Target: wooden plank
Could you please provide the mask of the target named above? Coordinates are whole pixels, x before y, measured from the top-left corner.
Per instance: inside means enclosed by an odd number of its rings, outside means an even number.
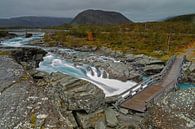
[[[121,104],[121,107],[128,109],[135,110],[135,111],[144,112],[146,108],[147,104],[147,102],[149,102],[153,97],[154,96],[162,89],[162,87],[158,85],[154,85],[152,86],[151,86],[145,89],[136,95],[131,98],[129,98]]]

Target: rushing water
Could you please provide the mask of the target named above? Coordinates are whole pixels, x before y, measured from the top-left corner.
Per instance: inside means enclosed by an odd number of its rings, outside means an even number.
[[[125,91],[135,85],[136,85],[136,83],[132,81],[123,82],[118,80],[113,79],[109,79],[109,76],[104,69],[98,68],[93,67],[87,64],[77,65],[74,63],[69,62],[61,57],[60,55],[49,52],[48,53],[44,58],[44,59],[40,64],[38,70],[43,71],[45,71],[49,73],[54,72],[59,72],[81,79],[88,81],[94,84],[103,90],[107,97],[108,96],[112,96],[117,95]],[[4,46],[21,47],[35,47],[29,45],[32,40],[40,39],[43,37],[44,33],[34,33],[32,37],[28,38],[25,38],[25,36],[18,36],[18,37],[3,41],[3,42],[0,43]],[[75,53],[79,54],[81,53],[68,49],[64,49],[60,48],[59,50],[63,53]],[[115,60],[115,59],[103,56],[100,56],[101,60],[111,60],[116,63],[119,62]],[[106,73],[106,77],[105,79],[102,75]],[[45,50],[49,50],[49,48],[42,48]]]

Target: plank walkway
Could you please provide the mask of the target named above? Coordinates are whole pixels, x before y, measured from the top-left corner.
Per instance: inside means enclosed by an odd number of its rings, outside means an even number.
[[[147,105],[152,99],[166,91],[168,91],[174,88],[177,82],[177,80],[180,74],[183,62],[184,57],[177,57],[166,76],[157,84],[152,84],[154,85],[149,86],[142,91],[138,93],[132,97],[127,98],[125,101],[120,104],[120,107],[137,111],[141,112],[145,112]]]

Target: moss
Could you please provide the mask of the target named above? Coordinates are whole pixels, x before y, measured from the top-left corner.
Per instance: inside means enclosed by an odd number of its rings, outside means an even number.
[[[30,119],[31,127],[31,128],[35,128],[36,127],[36,123],[37,119],[35,114],[33,113],[31,116],[31,121]]]
[[[0,51],[0,56],[10,56],[12,54],[8,51]]]

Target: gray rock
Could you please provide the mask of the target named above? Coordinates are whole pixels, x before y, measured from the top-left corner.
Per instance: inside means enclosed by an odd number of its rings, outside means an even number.
[[[162,98],[161,99],[157,104],[150,108],[149,112],[149,116],[146,116],[145,119],[147,119],[146,124],[147,122],[148,127],[151,126],[152,126],[156,128],[167,128],[178,129],[180,128],[191,129],[195,128],[195,117],[194,113],[195,109],[195,89],[193,88],[185,90],[179,90],[175,92],[170,93],[166,96]]]
[[[147,75],[151,75],[156,74],[161,72],[164,67],[164,65],[154,64],[152,65],[148,65],[144,67],[144,71]]]
[[[118,124],[118,120],[115,113],[113,109],[109,108],[108,107],[105,111],[107,125],[110,127],[116,127]]]
[[[118,63],[110,63],[110,66],[106,68],[106,70],[109,74],[109,77],[115,79],[117,79],[125,81],[129,79],[130,73],[129,75],[130,71],[130,68],[126,65],[120,62],[116,62]]]
[[[189,69],[190,71],[195,73],[195,63],[192,63]]]
[[[127,54],[126,57],[126,61],[129,62],[133,62],[135,60],[135,56],[132,54]]]
[[[190,71],[190,72],[187,76],[187,81],[192,82],[190,83],[195,83],[195,63],[192,63],[189,69]]]
[[[129,113],[128,109],[123,108],[119,108],[120,112],[124,114],[128,114]]]
[[[72,111],[79,110],[77,111],[83,110],[89,113],[93,112],[104,105],[105,103],[105,95],[101,89],[100,89],[96,86],[84,80],[82,80],[59,73],[54,73],[50,75],[48,79],[47,77],[46,80],[48,84],[47,90],[49,95],[51,95],[52,98],[54,96],[52,95],[57,93],[57,94],[61,99],[67,106],[68,110]],[[40,82],[43,84],[46,84],[44,83]]]
[[[79,112],[76,113],[76,118],[80,126],[81,127],[85,129],[90,128],[95,128],[95,127],[97,123],[98,122],[100,121],[105,122],[105,115],[103,110],[99,110],[93,113],[88,114]],[[100,126],[102,126],[101,124]]]
[[[62,129],[67,128],[69,127],[67,123],[62,119],[64,119],[56,109],[55,105],[50,101],[45,93],[44,95],[44,91],[35,85],[35,84],[29,75],[24,70],[22,66],[18,64],[12,59],[4,57],[0,57],[0,84],[1,82],[0,91],[0,128],[3,129],[15,129],[38,128],[55,128]]]
[[[106,129],[106,127],[105,122],[101,121],[97,121],[99,122],[96,122],[95,127],[95,129]]]

